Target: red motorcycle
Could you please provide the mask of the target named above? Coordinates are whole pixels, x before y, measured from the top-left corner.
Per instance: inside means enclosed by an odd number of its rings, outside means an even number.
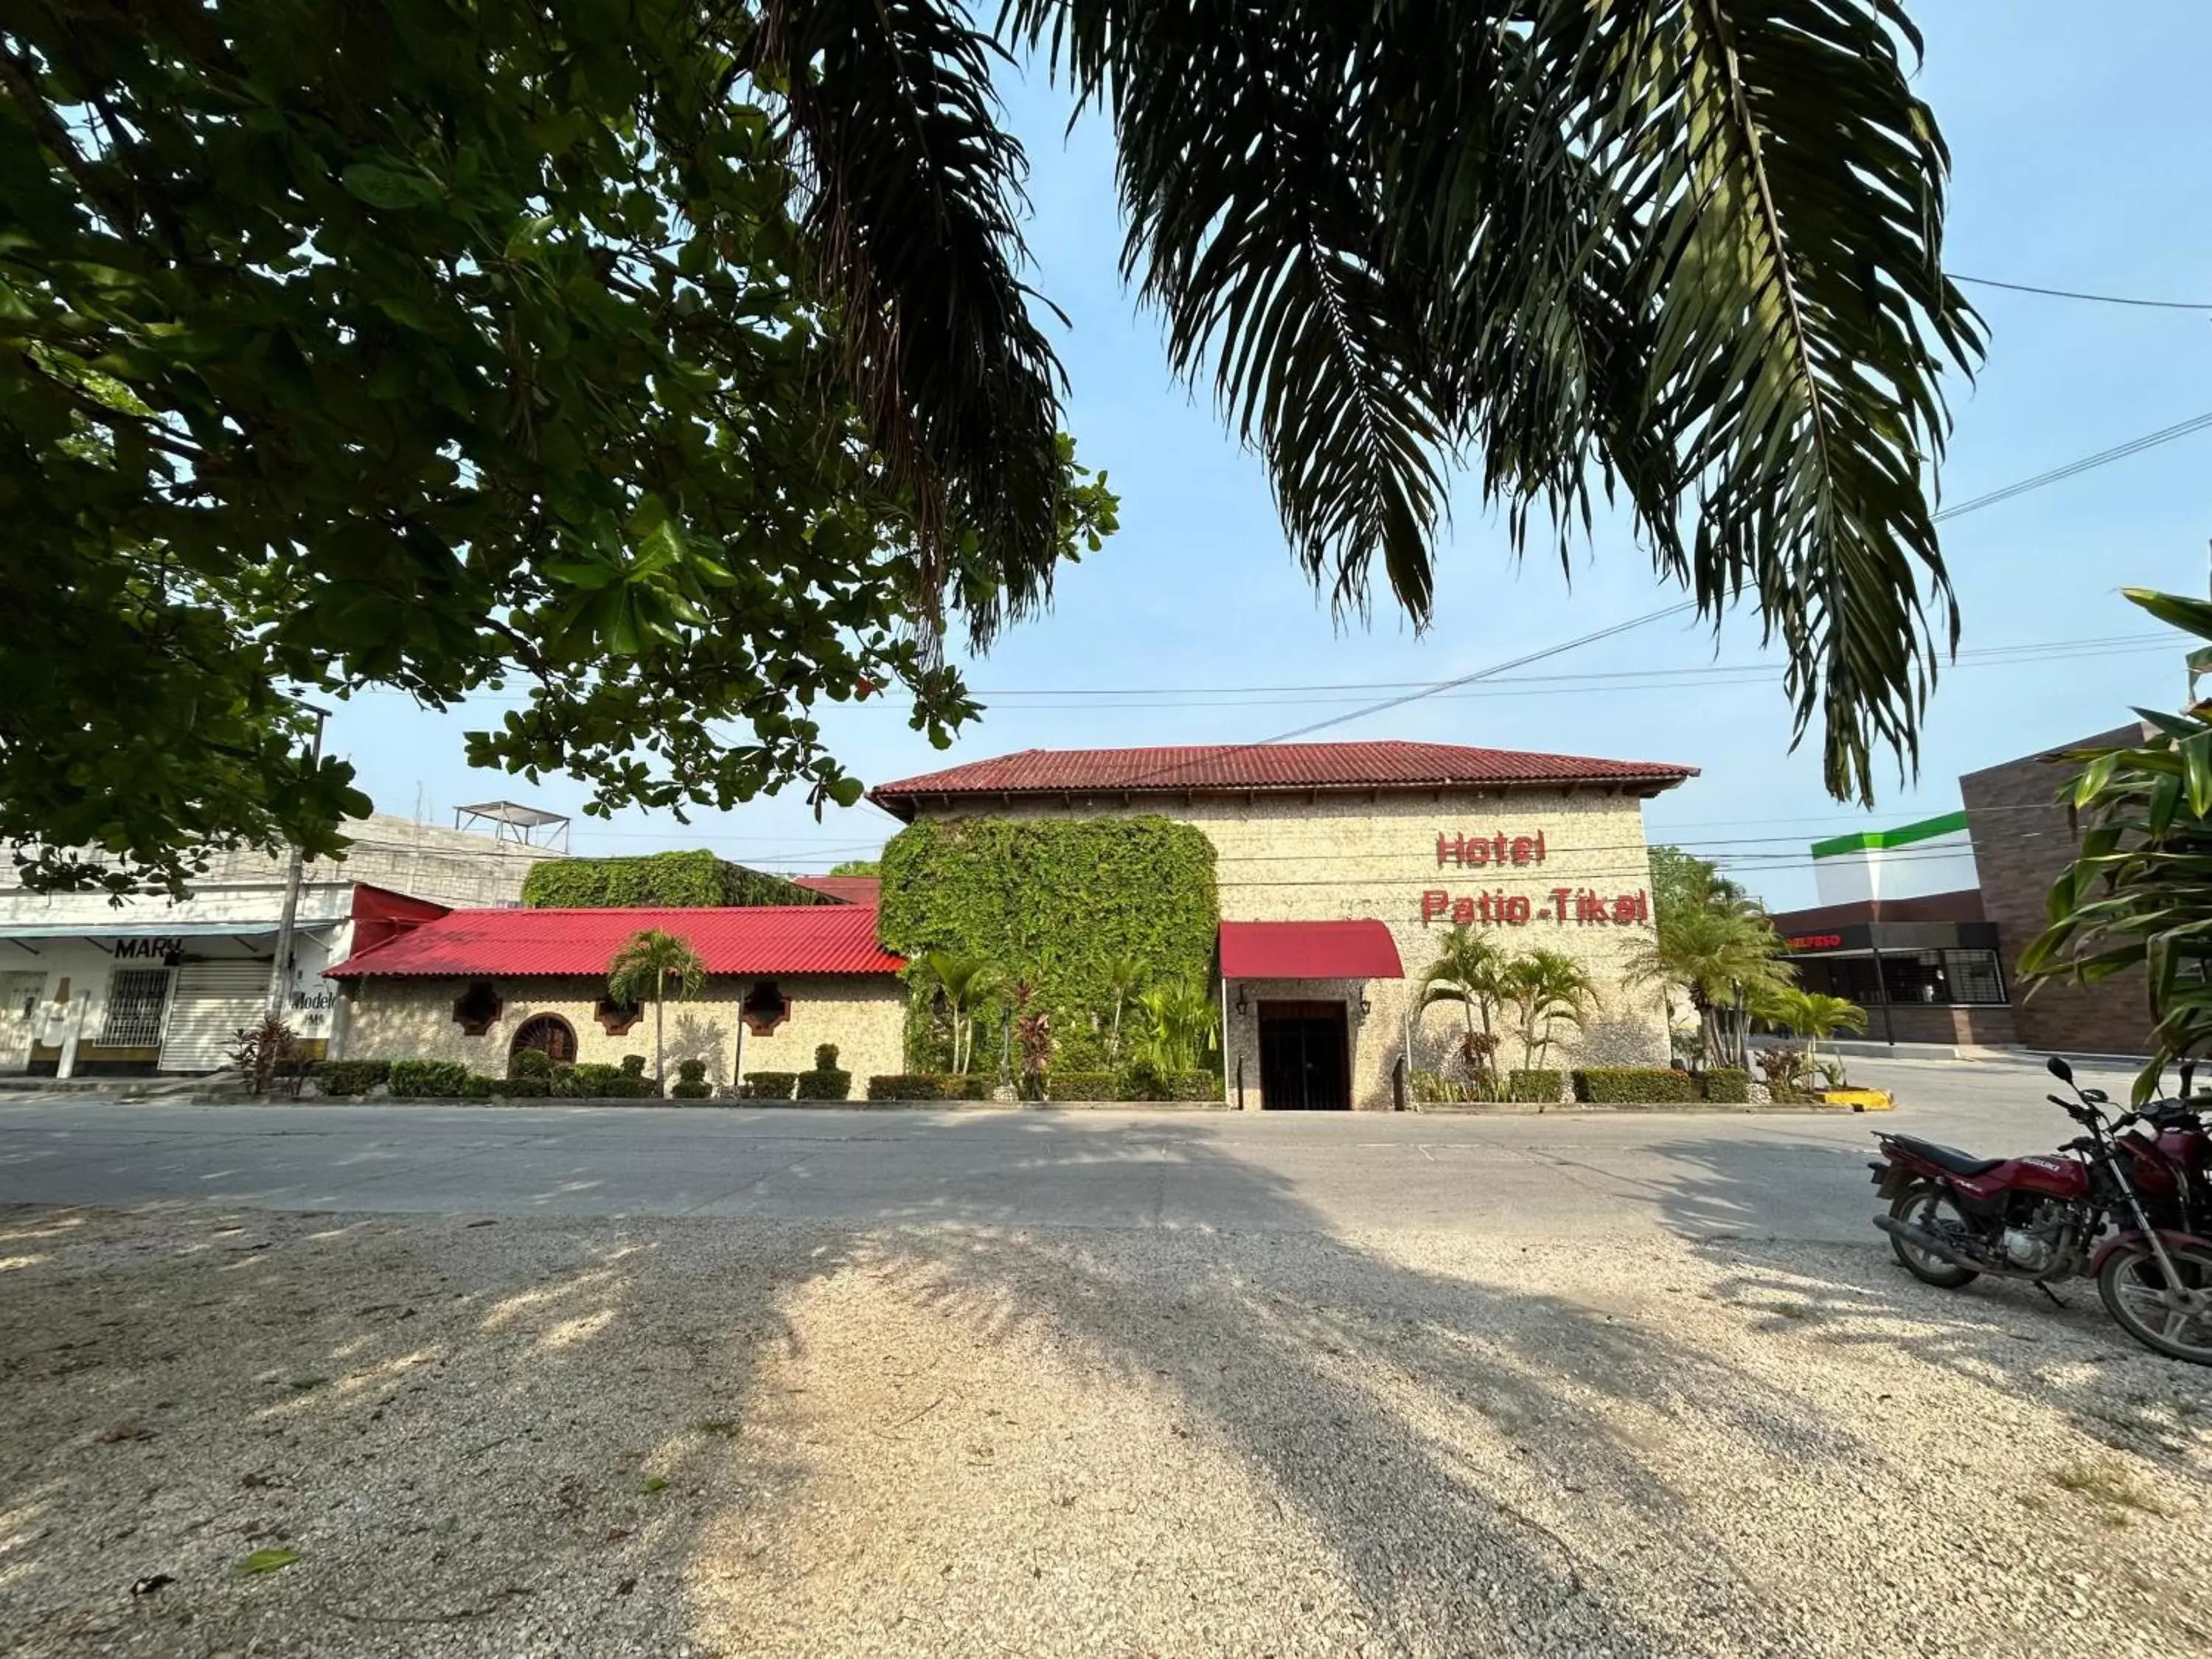
[[[2198,1110],[2180,1099],[2161,1101],[2109,1118],[2104,1091],[2075,1088],[2077,1101],[2047,1096],[2088,1132],[2054,1153],[1990,1160],[1905,1134],[1878,1133],[1881,1160],[1869,1165],[1889,1212],[1875,1218],[1904,1267],[1928,1284],[1957,1289],[1984,1274],[2027,1280],[2042,1286],[2075,1276],[2094,1276],[2106,1310],[2130,1334],[2157,1352],[2212,1366],[2212,1139]],[[2053,1056],[2050,1072],[2072,1087],[2070,1066]],[[2183,1069],[2182,1094],[2190,1092],[2190,1068]]]

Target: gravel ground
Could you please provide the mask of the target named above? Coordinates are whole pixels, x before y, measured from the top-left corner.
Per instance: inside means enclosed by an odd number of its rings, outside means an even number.
[[[2212,1644],[2212,1376],[2126,1346],[2080,1289],[2064,1313],[2013,1290],[1945,1294],[1909,1282],[1877,1248],[1642,1238],[1567,1247],[1446,1237],[873,1230],[715,1222],[307,1217],[167,1210],[0,1210],[0,1650],[13,1655],[2203,1655]],[[257,1575],[240,1565],[272,1548],[297,1559]]]

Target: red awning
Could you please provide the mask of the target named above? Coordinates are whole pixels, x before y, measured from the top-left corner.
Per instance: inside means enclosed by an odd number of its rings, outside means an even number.
[[[1333,921],[1223,922],[1218,931],[1224,979],[1342,979],[1403,978],[1402,963],[1389,928],[1377,920]]]

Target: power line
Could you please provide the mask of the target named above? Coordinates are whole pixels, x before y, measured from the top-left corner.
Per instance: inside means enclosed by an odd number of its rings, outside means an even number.
[[[1941,522],[1990,507],[2212,427],[2212,410],[2029,478],[2005,486],[1936,513],[1935,521]]]
[[[2041,296],[2135,307],[2185,311],[2212,315],[2212,302],[2197,303],[2151,299],[2056,289],[1953,273],[1946,273],[1953,282]]]

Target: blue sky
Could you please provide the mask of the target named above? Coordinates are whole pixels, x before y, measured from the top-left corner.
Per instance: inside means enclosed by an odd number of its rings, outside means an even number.
[[[969,675],[990,708],[949,753],[934,750],[889,706],[832,712],[835,751],[870,782],[1027,747],[1256,741],[1376,699],[1382,692],[1130,696],[1066,695],[1104,688],[1239,688],[1430,681],[1457,676],[1653,610],[1668,597],[1623,528],[1601,523],[1568,578],[1548,557],[1516,567],[1498,521],[1463,509],[1440,552],[1437,621],[1419,638],[1382,600],[1367,626],[1339,627],[1291,562],[1259,464],[1166,369],[1158,324],[1121,285],[1109,134],[1092,118],[1064,140],[1065,99],[1035,75],[1006,83],[1009,119],[1030,151],[1036,283],[1073,319],[1058,343],[1073,386],[1067,421],[1087,464],[1107,470],[1122,500],[1121,530],[1103,552],[1060,574],[1053,614],[1013,631]],[[2179,299],[2212,299],[2212,182],[2199,118],[2203,65],[2212,59],[2212,8],[2187,0],[2101,9],[2094,29],[2054,0],[1920,0],[1929,57],[1920,79],[1954,155],[1948,264],[1954,271],[2048,286]],[[1651,833],[1722,855],[1778,908],[1811,902],[1807,842],[1955,808],[1957,774],[2115,725],[2132,703],[2172,704],[2182,693],[2179,648],[2154,640],[2056,658],[1971,658],[1944,674],[1927,721],[1919,780],[1900,787],[1891,773],[1870,817],[1826,797],[1814,744],[1793,752],[1779,684],[1741,675],[1516,684],[1419,703],[1328,732],[1330,738],[1402,738],[1685,762],[1704,775],[1649,808]],[[2118,596],[2123,585],[2205,591],[2210,431],[1955,521],[1943,542],[1965,615],[1964,651],[2161,633]],[[1954,388],[1957,429],[1942,489],[1954,503],[2212,409],[2212,314],[2126,309],[1973,289],[1994,340],[1979,380]],[[563,779],[538,784],[466,768],[461,734],[499,711],[434,715],[386,694],[342,708],[330,736],[382,810],[450,821],[454,804],[502,796],[574,811],[586,792]],[[867,805],[815,819],[795,793],[680,825],[665,813],[576,822],[575,850],[605,854],[708,844],[732,859],[801,870],[866,854],[896,825]],[[1748,613],[1711,630],[1663,623],[1547,662],[1530,673],[1586,676],[1767,663]]]

